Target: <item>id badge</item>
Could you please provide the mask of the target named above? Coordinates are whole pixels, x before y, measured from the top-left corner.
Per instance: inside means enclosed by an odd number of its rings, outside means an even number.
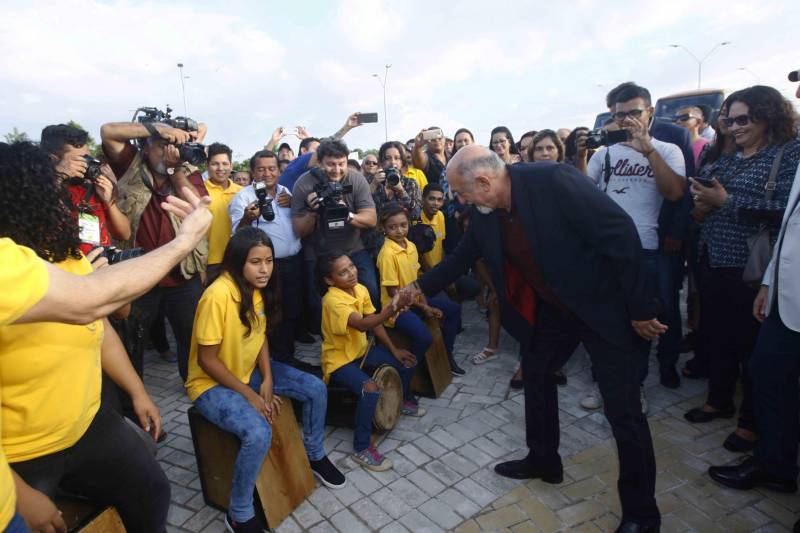
[[[97,216],[85,213],[81,213],[79,216],[79,237],[82,242],[94,245],[100,245],[101,239],[99,218]]]

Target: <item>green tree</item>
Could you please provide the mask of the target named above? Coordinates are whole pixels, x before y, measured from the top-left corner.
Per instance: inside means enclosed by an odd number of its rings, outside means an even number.
[[[30,139],[26,132],[19,131],[17,127],[13,127],[13,131],[4,135],[5,141],[10,144],[15,142],[22,141],[30,141]]]

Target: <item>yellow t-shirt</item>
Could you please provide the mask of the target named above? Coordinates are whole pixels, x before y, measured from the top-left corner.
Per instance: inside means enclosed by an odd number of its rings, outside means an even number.
[[[425,172],[412,166],[409,166],[404,176],[412,179],[417,182],[420,192],[428,185],[428,181]]]
[[[322,300],[322,321],[321,330],[323,338],[321,353],[321,362],[324,382],[328,383],[331,374],[339,368],[365,355],[368,344],[366,333],[353,328],[348,327],[348,320],[351,314],[358,313],[363,316],[374,314],[376,310],[372,304],[368,291],[364,285],[357,284],[354,289],[355,296],[336,287],[329,287]]]
[[[104,334],[103,321],[97,320],[86,325],[74,325],[50,322],[0,326],[0,379],[3,383],[0,411],[3,420],[2,445],[9,462],[13,463],[42,457],[68,448],[77,442],[89,427],[100,405],[102,373],[101,366],[101,348]],[[78,275],[85,275],[93,272],[90,263],[83,257],[79,259],[69,258],[55,265],[63,271]]]
[[[0,300],[0,327],[13,322],[35,305],[46,294],[49,284],[49,277],[44,262],[29,248],[18,246],[9,238],[0,238],[0,292],[3,296]],[[4,530],[15,514],[16,500],[15,489],[12,474],[2,448],[0,446],[0,531]],[[2,386],[0,386],[0,398],[2,395]],[[5,347],[0,344],[0,351]]]
[[[233,375],[243,383],[248,383],[255,367],[258,355],[265,341],[267,322],[263,300],[259,290],[253,290],[253,306],[257,320],[251,319],[251,333],[245,337],[247,330],[239,316],[241,295],[234,281],[227,273],[224,273],[205,290],[198,304],[194,320],[188,367],[188,376],[185,386],[191,401],[195,401],[198,397],[218,383],[201,368],[198,362],[198,345],[221,345],[217,357]]]
[[[445,218],[441,210],[437,211],[432,220],[428,218],[424,211],[421,211],[420,218],[420,222],[431,226],[436,236],[433,248],[428,252],[424,254],[428,267],[432,268],[442,261],[444,256],[443,249],[443,241],[446,235],[445,226]]]
[[[380,274],[381,296],[381,305],[385,308],[392,300],[387,291],[387,287],[403,287],[417,280],[420,267],[418,253],[415,245],[407,239],[405,248],[387,237],[378,255],[376,263]],[[395,317],[391,317],[384,324],[390,327],[394,326]]]
[[[213,265],[221,263],[227,244],[231,236],[231,220],[228,211],[228,207],[232,199],[242,188],[240,185],[234,183],[229,179],[228,187],[224,190],[221,186],[214,184],[210,179],[204,182],[211,199],[211,204],[209,208],[213,215],[211,226],[208,235],[208,243],[209,247],[208,256],[208,264]]]

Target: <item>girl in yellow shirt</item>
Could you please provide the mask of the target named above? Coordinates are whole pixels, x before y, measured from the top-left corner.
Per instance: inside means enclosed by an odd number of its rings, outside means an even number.
[[[406,238],[410,223],[407,212],[401,206],[389,204],[380,214],[380,224],[386,236],[385,242],[378,256],[377,265],[380,274],[381,302],[385,306],[397,292],[401,288],[417,280],[420,267],[419,256],[415,245]],[[411,339],[410,350],[418,360],[422,360],[434,340],[423,319],[435,319],[440,321],[443,339],[448,355],[451,371],[455,375],[461,375],[465,373],[456,363],[453,357],[453,345],[461,320],[461,310],[459,305],[444,297],[427,298],[421,294],[416,302],[412,302],[412,309],[402,312],[392,321],[387,322],[387,326],[394,327]]]
[[[322,331],[323,341],[321,359],[324,378],[345,387],[359,397],[356,412],[356,425],[354,433],[354,461],[371,470],[382,471],[392,468],[392,461],[379,453],[370,443],[373,416],[380,394],[377,384],[361,368],[364,358],[371,366],[390,364],[399,372],[403,386],[403,413],[412,416],[423,416],[426,411],[417,404],[409,389],[411,378],[416,368],[417,359],[411,352],[396,348],[388,336],[382,324],[411,301],[397,293],[377,314],[366,287],[358,283],[357,270],[350,258],[345,253],[335,252],[319,258],[317,267],[321,287],[325,292],[322,302]],[[371,330],[382,345],[375,345],[368,351],[367,330]]]
[[[346,478],[327,458],[324,448],[324,432],[328,390],[320,379],[280,362],[270,360],[266,336],[268,318],[272,328],[279,322],[281,309],[279,281],[273,270],[275,250],[270,239],[260,228],[246,227],[236,232],[228,243],[222,260],[219,277],[211,283],[201,297],[195,316],[188,366],[188,378],[185,385],[190,398],[203,416],[222,429],[236,435],[242,443],[235,464],[226,524],[231,531],[261,531],[253,505],[253,495],[256,479],[271,444],[271,426],[281,407],[280,394],[302,402],[304,443],[314,474],[329,488],[343,488]]]

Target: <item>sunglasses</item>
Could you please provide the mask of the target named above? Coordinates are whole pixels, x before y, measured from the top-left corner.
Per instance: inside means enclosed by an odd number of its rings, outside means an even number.
[[[682,115],[678,115],[674,118],[673,122],[685,122],[691,119],[695,119],[699,118],[690,114],[680,114]]]
[[[378,165],[378,162],[374,161],[370,161],[368,160],[363,162],[363,165]]]
[[[626,119],[628,117],[634,118],[638,118],[642,115],[645,110],[643,109],[634,109],[626,112],[624,111],[618,111],[613,114],[614,118],[621,121]]]
[[[746,114],[742,114],[735,117],[730,117],[720,118],[720,120],[723,124],[729,128],[735,124],[739,126],[745,126],[751,122],[752,120],[750,116]]]

